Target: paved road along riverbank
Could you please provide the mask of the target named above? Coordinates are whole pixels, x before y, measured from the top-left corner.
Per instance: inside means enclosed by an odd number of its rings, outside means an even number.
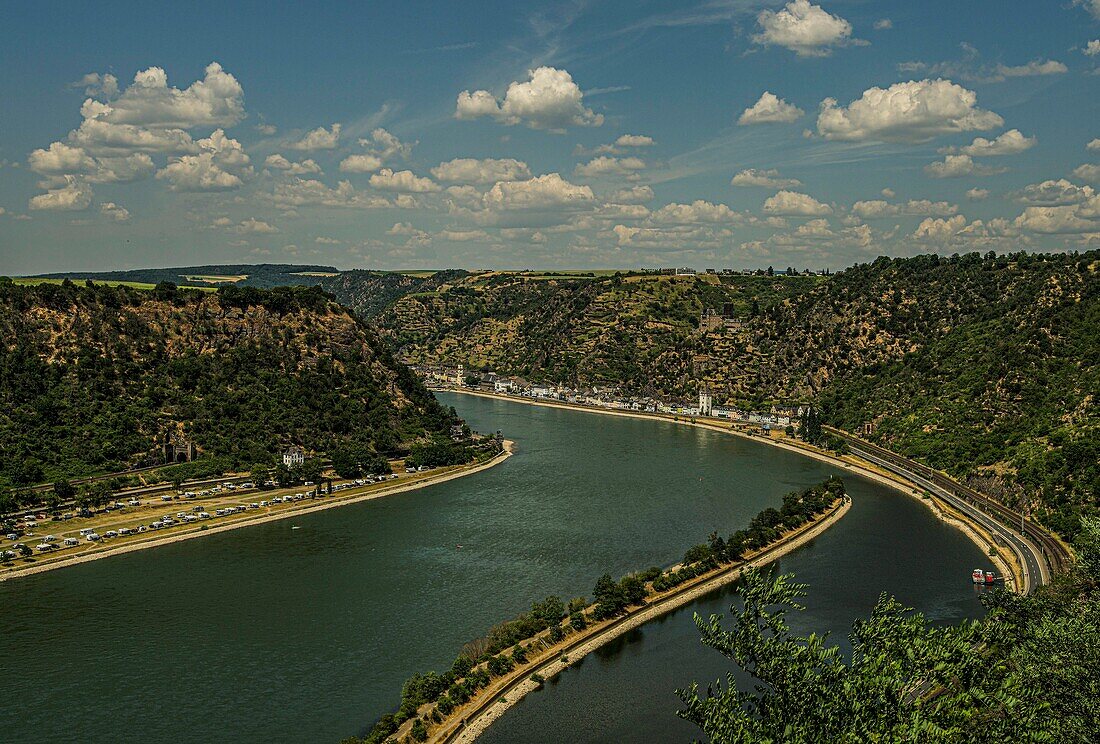
[[[990,556],[1008,582],[1020,593],[1028,593],[1036,586],[1049,582],[1052,573],[1049,556],[1039,544],[987,514],[978,505],[959,497],[915,472],[917,467],[904,467],[905,457],[895,454],[888,460],[870,454],[870,449],[881,450],[876,446],[858,447],[862,440],[852,435],[845,435],[854,455],[840,456],[789,437],[776,438],[752,434],[748,428],[741,430],[727,420],[699,417],[688,418],[667,414],[612,409],[551,400],[451,388],[445,388],[448,392],[507,400],[532,405],[562,408],[607,415],[654,419],[720,431],[798,452],[803,455],[849,468],[907,494],[928,493],[934,498],[929,505],[946,521],[955,522],[970,539],[984,551],[994,549],[998,554]],[[936,480],[954,483],[945,474],[938,474]]]

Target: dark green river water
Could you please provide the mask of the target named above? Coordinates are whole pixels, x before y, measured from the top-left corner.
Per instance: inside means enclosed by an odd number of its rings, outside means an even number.
[[[834,468],[775,448],[673,424],[535,407],[465,396],[443,395],[478,431],[503,431],[517,443],[517,455],[489,471],[421,490],[0,583],[0,741],[339,742],[395,707],[401,682],[413,671],[447,668],[462,643],[548,594],[588,595],[597,576],[670,563],[715,527],[728,534],[787,492],[824,479]],[[846,479],[855,506],[837,526],[780,564],[812,585],[808,611],[793,619],[797,630],[833,631],[839,640],[885,589],[942,623],[981,613],[968,573],[984,562],[979,550],[913,499],[849,475]],[[490,728],[485,742],[687,741],[696,733],[676,718],[674,688],[724,675],[725,660],[699,646],[690,614],[724,610],[729,595],[709,596],[612,644],[529,697]]]

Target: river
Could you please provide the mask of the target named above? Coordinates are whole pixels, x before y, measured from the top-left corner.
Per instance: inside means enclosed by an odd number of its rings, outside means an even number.
[[[458,395],[443,395],[478,431],[502,430],[517,443],[517,454],[494,469],[428,488],[0,583],[0,738],[11,741],[70,741],[334,742],[360,732],[396,705],[401,682],[413,671],[447,668],[462,643],[548,594],[588,595],[596,577],[672,562],[714,528],[730,533],[787,492],[824,479],[834,467],[777,448],[672,423],[604,416]],[[812,585],[808,611],[795,618],[795,629],[835,632],[838,641],[885,589],[942,623],[979,615],[982,610],[967,580],[971,567],[986,564],[979,550],[913,499],[847,473],[854,508],[836,527],[780,564]],[[690,613],[721,611],[731,599],[721,594],[703,599],[609,646],[528,698],[489,729],[485,742],[687,740],[695,732],[675,717],[675,687],[716,678],[728,669],[723,659],[699,646]]]

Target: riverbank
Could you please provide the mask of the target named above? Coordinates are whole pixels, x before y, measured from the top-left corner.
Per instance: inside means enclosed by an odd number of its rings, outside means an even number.
[[[214,526],[206,524],[180,528],[179,532],[167,535],[157,533],[151,537],[132,539],[126,542],[95,546],[94,551],[50,561],[11,567],[0,567],[0,581],[6,581],[127,553],[159,547],[170,544],[319,511],[398,494],[438,484],[486,470],[506,460],[514,453],[515,442],[504,439],[502,451],[487,461],[445,469],[416,480],[378,487],[364,486],[337,496],[328,496],[324,501],[296,502],[283,508],[269,507],[271,511],[250,516],[248,512],[233,521]]]
[[[1016,591],[1026,589],[1023,570],[1016,555],[1006,547],[1001,545],[978,523],[918,485],[874,464],[851,455],[842,456],[781,434],[781,438],[753,434],[721,419],[686,418],[678,415],[610,409],[558,401],[452,388],[432,388],[434,390],[551,408],[556,408],[596,414],[661,421],[700,428],[732,435],[784,449],[856,472],[860,475],[917,499],[942,521],[959,530],[986,554],[1004,580],[1007,587]]]
[[[430,735],[428,741],[437,744],[467,744],[474,741],[495,721],[525,696],[542,685],[532,677],[551,678],[607,643],[644,624],[737,580],[746,568],[764,566],[807,544],[841,519],[850,510],[851,500],[846,496],[826,514],[780,537],[777,541],[743,561],[730,566],[722,566],[673,588],[649,597],[645,604],[628,611],[626,615],[590,625],[575,636],[568,636],[560,642],[545,649],[537,656],[503,676],[481,692],[465,706],[457,709],[448,717],[452,723],[445,722]]]

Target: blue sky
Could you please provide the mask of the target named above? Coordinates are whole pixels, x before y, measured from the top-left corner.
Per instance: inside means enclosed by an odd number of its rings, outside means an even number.
[[[1029,250],[1084,250],[1100,241],[1100,0],[876,2],[849,0],[664,2],[412,2],[355,4],[185,3],[6,3],[0,14],[0,216],[0,274],[208,263],[308,262],[347,268],[733,266],[840,267],[880,255]]]

